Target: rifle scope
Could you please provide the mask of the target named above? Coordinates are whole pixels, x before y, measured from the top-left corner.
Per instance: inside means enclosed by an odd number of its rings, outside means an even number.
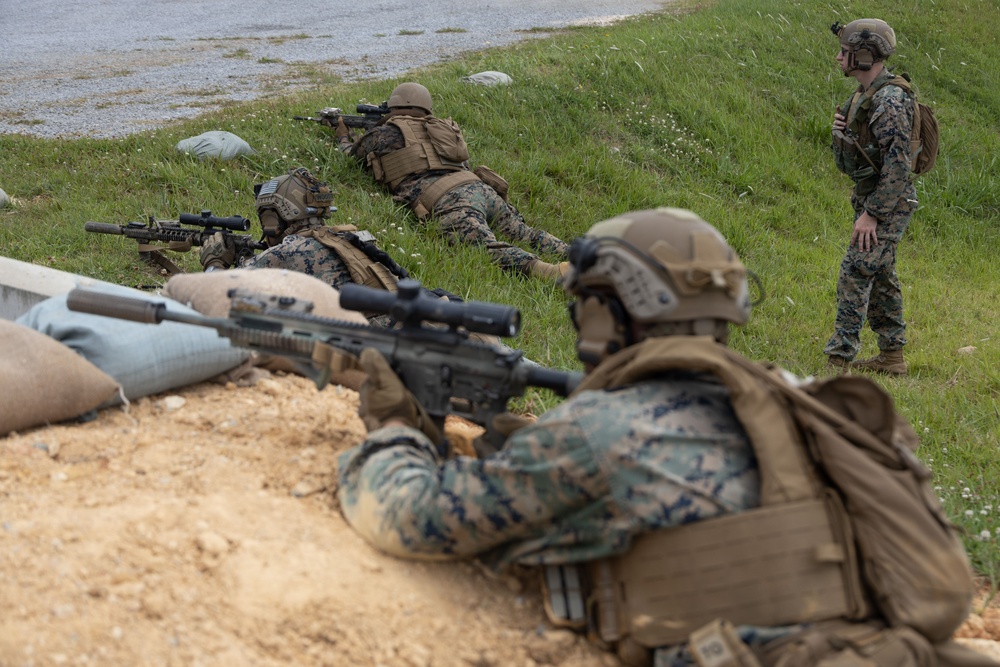
[[[222,217],[212,216],[211,211],[203,210],[200,215],[188,213],[180,213],[178,219],[181,224],[194,225],[201,226],[207,228],[220,228],[235,231],[246,231],[250,229],[251,223],[249,219],[240,216]]]
[[[385,115],[391,110],[384,104],[377,105],[369,104],[362,104],[364,103],[356,105],[356,112],[360,114],[372,114]]]
[[[419,325],[423,321],[440,323],[455,327],[463,327],[470,332],[507,337],[517,336],[520,328],[520,312],[515,308],[499,304],[472,301],[464,302],[451,302],[429,296],[421,287],[418,281],[410,279],[399,280],[396,294],[351,283],[343,285],[340,290],[340,306],[350,310],[387,314],[405,325]]]

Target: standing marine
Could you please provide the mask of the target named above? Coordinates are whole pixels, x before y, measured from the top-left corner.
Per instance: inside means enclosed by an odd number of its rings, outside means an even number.
[[[894,29],[880,19],[858,19],[843,26],[835,24],[831,27],[841,43],[836,59],[845,77],[853,77],[859,84],[855,92],[835,112],[833,124],[833,149],[837,166],[855,182],[850,199],[855,218],[850,243],[840,267],[837,288],[837,309],[833,333],[824,349],[829,365],[841,373],[850,368],[903,376],[909,371],[903,356],[907,330],[903,315],[903,297],[896,269],[897,248],[919,203],[911,176],[911,134],[914,119],[915,101],[907,80],[889,71],[884,62],[897,50]],[[861,347],[860,333],[866,321],[878,338],[879,354],[869,359],[854,361]]]
[[[432,99],[427,87],[408,81],[395,87],[386,103],[389,111],[378,124],[355,140],[342,120],[338,121],[336,132],[340,149],[358,161],[364,169],[391,192],[395,200],[408,205],[420,221],[434,220],[449,242],[485,246],[494,263],[506,270],[544,278],[558,278],[567,265],[546,263],[534,254],[496,238],[500,236],[529,245],[534,251],[565,256],[568,244],[546,231],[529,226],[517,209],[507,201],[507,182],[485,166],[470,171],[468,148],[460,128],[453,120],[434,117]]]

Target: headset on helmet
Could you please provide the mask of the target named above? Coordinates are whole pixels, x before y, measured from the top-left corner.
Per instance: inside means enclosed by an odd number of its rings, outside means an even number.
[[[432,98],[427,88],[420,84],[412,82],[407,82],[399,85],[393,90],[386,105],[390,108],[418,108],[423,110],[428,114],[432,113]]]
[[[896,51],[896,39],[894,31],[885,21],[878,19],[859,19],[843,25],[838,22],[831,25],[831,30],[848,49],[848,71],[856,70],[867,71],[871,69],[874,63],[883,61],[890,57]]]
[[[659,208],[628,213],[596,224],[582,237],[572,243],[569,255],[570,267],[562,282],[565,291],[576,300],[570,304],[570,315],[578,331],[578,355],[583,362],[597,364],[605,357],[635,342],[634,335],[636,325],[653,335],[681,334],[710,335],[724,341],[729,323],[743,325],[749,317],[750,304],[746,270],[736,254],[717,230],[692,212],[675,208]]]
[[[298,221],[313,218],[326,218],[335,209],[332,205],[332,192],[327,184],[318,180],[306,169],[301,167],[290,170],[288,174],[279,176],[254,187],[256,208],[262,226],[263,234],[269,244],[274,245],[283,239],[290,225]]]

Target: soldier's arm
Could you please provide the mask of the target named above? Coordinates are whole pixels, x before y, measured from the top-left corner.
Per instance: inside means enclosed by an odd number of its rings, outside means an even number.
[[[583,432],[565,423],[555,429],[532,425],[515,432],[501,453],[482,460],[463,456],[443,461],[426,436],[416,429],[394,425],[373,431],[364,444],[341,455],[338,464],[340,505],[347,522],[374,546],[396,556],[425,559],[465,558],[486,552],[506,542],[540,534],[552,524],[554,518],[574,513],[602,494],[578,479],[597,481],[600,477]]]
[[[879,142],[882,158],[882,169],[876,188],[865,200],[864,207],[867,212],[879,220],[885,220],[906,194],[906,190],[909,184],[909,144],[912,125],[912,107],[903,93],[884,97],[873,111],[870,126],[874,138]]]

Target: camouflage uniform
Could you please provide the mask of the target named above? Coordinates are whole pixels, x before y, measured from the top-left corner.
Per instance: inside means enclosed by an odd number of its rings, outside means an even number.
[[[252,269],[257,268],[272,268],[292,270],[310,275],[326,283],[339,290],[343,285],[353,281],[346,265],[336,252],[315,239],[292,234],[288,236],[278,245],[268,248],[244,264],[242,268]]]
[[[633,539],[647,532],[755,507],[759,501],[759,478],[752,448],[729,403],[728,390],[709,376],[678,373],[618,389],[581,392],[510,436],[500,452],[484,459],[460,457],[446,460],[419,430],[394,425],[373,431],[363,445],[344,452],[339,459],[339,496],[343,514],[354,529],[379,549],[408,558],[478,557],[492,566],[581,563],[627,552]],[[684,646],[657,650],[657,666],[694,665]],[[796,628],[747,628],[738,628],[745,641],[758,643],[788,634]]]
[[[290,234],[277,245],[268,248],[243,264],[240,268],[252,269],[265,268],[284,269],[304,273],[325,282],[339,291],[344,284],[354,282],[346,264],[335,251],[313,238]],[[367,319],[371,326],[387,328],[391,322],[391,315],[375,315]]]
[[[881,159],[881,173],[856,183],[851,199],[855,220],[866,211],[876,219],[878,244],[866,253],[853,245],[849,247],[841,264],[837,287],[837,310],[834,333],[824,349],[824,354],[853,359],[861,348],[860,333],[866,320],[877,335],[879,349],[883,351],[901,350],[906,343],[901,290],[895,267],[897,247],[917,206],[915,186],[909,176],[909,142],[914,110],[913,101],[900,87],[885,84],[873,97],[868,122],[873,139],[878,142]],[[873,88],[895,75],[884,69],[872,83]],[[850,100],[840,108],[849,109]]]
[[[471,182],[453,188],[440,198],[431,212],[441,231],[451,243],[466,243],[485,246],[495,263],[505,270],[513,270],[527,273],[527,265],[538,256],[516,246],[497,240],[497,234],[528,245],[539,252],[567,255],[568,245],[548,232],[528,226],[517,209],[501,198],[494,189],[482,182]],[[341,150],[354,157],[371,174],[366,157],[371,153],[380,156],[404,148],[404,139],[399,129],[391,125],[374,127],[351,144],[341,143]],[[452,172],[433,170],[410,176],[403,180],[392,193],[395,200],[413,208],[423,192],[437,180]]]
[[[729,403],[726,387],[705,378],[677,375],[672,380],[656,379],[613,391],[582,391],[511,436],[499,453],[483,459],[461,457],[444,460],[421,432],[405,427],[387,427],[372,432],[364,444],[340,455],[340,503],[349,523],[380,548],[405,557],[478,556],[497,566],[576,563],[624,553],[638,534],[756,506],[758,499],[758,477],[752,449]]]

